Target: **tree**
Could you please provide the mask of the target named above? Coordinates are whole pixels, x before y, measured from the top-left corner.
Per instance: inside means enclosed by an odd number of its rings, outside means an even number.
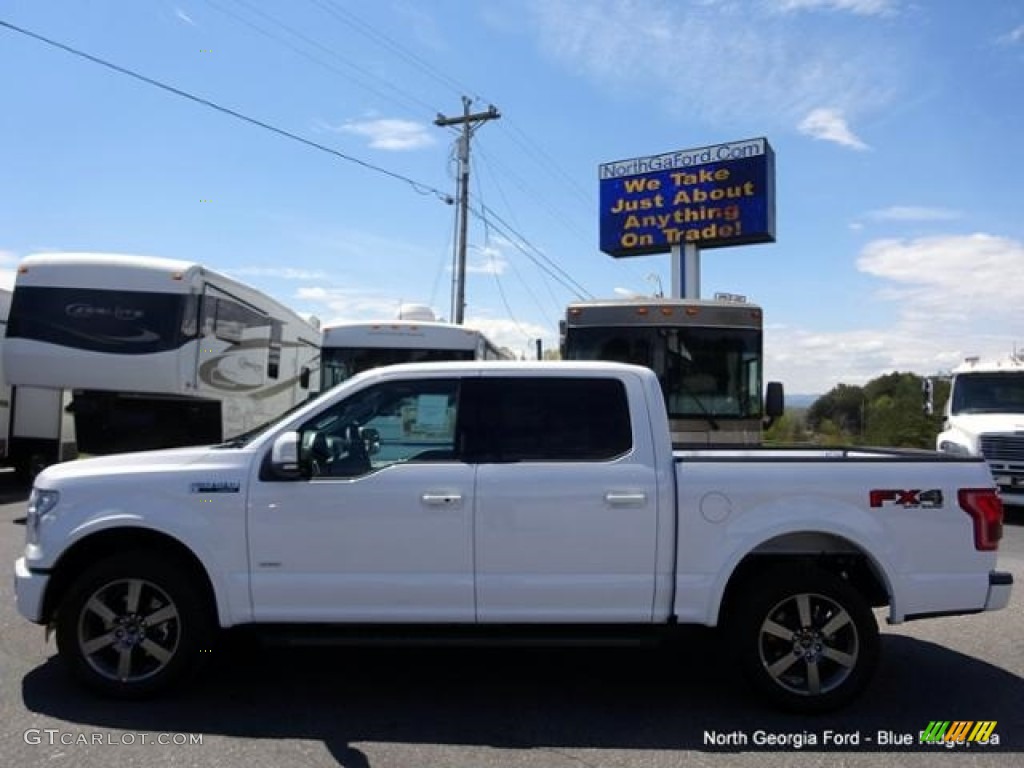
[[[911,373],[894,372],[873,379],[863,387],[840,384],[812,404],[807,413],[807,426],[814,434],[815,442],[830,444],[842,443],[891,447],[934,448],[936,436],[940,430],[942,409],[949,392],[948,382],[936,379],[933,392],[934,414],[928,414],[924,407],[923,378]]]
[[[764,434],[764,442],[778,445],[783,444],[795,444],[808,442],[809,437],[805,427],[801,412],[788,409],[783,415],[778,418]]]
[[[824,422],[830,422],[839,433],[852,437],[862,435],[865,400],[864,390],[860,387],[840,383],[825,395],[817,399],[808,410],[806,420],[808,428],[814,432],[821,432]]]

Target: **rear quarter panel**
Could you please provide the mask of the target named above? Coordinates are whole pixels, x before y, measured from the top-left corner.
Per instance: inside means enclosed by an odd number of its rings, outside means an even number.
[[[995,553],[974,550],[972,519],[958,506],[957,489],[967,487],[991,487],[991,480],[983,463],[919,455],[908,457],[888,454],[856,457],[820,453],[772,451],[715,455],[712,451],[677,456],[676,466],[680,513],[677,543],[679,555],[676,582],[676,612],[681,621],[715,624],[727,582],[741,560],[752,552],[813,552],[836,546],[863,553],[882,580],[890,596],[890,622],[898,622],[913,614],[977,610],[985,604],[989,573],[995,566]],[[871,508],[872,490],[940,491],[941,503],[904,506],[893,502]]]

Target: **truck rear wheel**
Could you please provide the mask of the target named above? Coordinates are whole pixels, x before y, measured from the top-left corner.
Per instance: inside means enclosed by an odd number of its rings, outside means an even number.
[[[847,704],[861,692],[870,680],[878,659],[879,643],[877,622],[866,600],[846,581],[822,569],[788,567],[766,573],[751,584],[749,593],[738,597],[735,613],[727,624],[742,670],[753,687],[774,704],[783,708],[804,713],[828,712]]]
[[[61,603],[57,617],[57,642],[59,652],[75,678],[95,692],[121,698],[140,698],[161,692],[177,683],[195,667],[212,634],[213,623],[202,592],[181,566],[154,555],[127,554],[112,557],[95,565],[76,580]]]

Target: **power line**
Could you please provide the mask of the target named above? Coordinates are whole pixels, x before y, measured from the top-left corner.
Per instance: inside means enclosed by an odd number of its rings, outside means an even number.
[[[310,0],[310,2],[333,16],[339,21],[378,45],[403,59],[415,69],[447,88],[463,93],[474,93],[473,89],[451,77],[354,13],[344,8],[335,0]],[[560,165],[552,156],[522,130],[510,124],[506,134],[510,139],[547,173],[570,188],[574,196],[587,207],[596,207],[592,194],[579,185]],[[556,221],[579,238],[581,230],[569,223],[569,217],[559,214],[550,202],[545,202],[544,194],[529,191],[528,186],[514,171],[499,163],[509,177]],[[491,102],[476,95],[474,101]]]
[[[494,256],[493,250],[490,246],[490,227],[488,219],[483,219],[484,231],[484,252],[491,265],[491,272],[502,303],[509,318],[528,343],[534,339],[524,329],[512,311],[502,284],[496,260]],[[477,180],[478,197],[482,200],[482,192],[479,180]]]
[[[112,70],[158,88],[271,132],[389,177],[406,183],[421,195],[433,194],[444,203],[453,204],[451,196],[433,187],[346,154],[339,151],[211,101],[105,60],[0,19],[0,26],[4,27]]]
[[[489,221],[491,226],[506,238],[512,245],[557,282],[580,299],[595,298],[583,286],[519,233],[490,208],[482,206],[478,209],[470,206],[471,213],[482,220]]]
[[[294,44],[287,39],[259,25],[212,0],[205,1],[215,9],[310,60],[339,75],[343,78],[386,100],[390,101],[406,109],[436,111],[433,107],[416,96],[345,57],[340,53],[254,6],[245,0],[233,0],[238,4],[306,44],[327,54],[337,60],[360,77],[355,77]],[[401,97],[405,102],[371,85],[374,80],[393,93]]]
[[[396,54],[412,66],[442,85],[458,94],[462,94],[474,91],[442,72],[428,62],[351,12],[341,7],[338,3],[331,0],[309,0],[314,4],[357,32]],[[474,101],[484,101],[479,95],[473,94]]]
[[[469,92],[473,90],[444,73],[388,35],[382,32],[333,0],[310,0],[310,2],[356,32],[387,51],[398,56],[413,68],[447,88]],[[589,206],[594,205],[589,194],[536,142],[520,129],[514,128],[505,134],[535,162],[554,178],[568,185],[578,200]],[[540,192],[530,190],[528,186],[514,170],[494,160],[503,170],[504,176],[510,179],[554,220],[577,237],[585,237],[576,226],[572,225],[568,216],[559,213],[551,202]],[[359,72],[382,81],[359,66],[350,64],[344,57],[295,29],[257,9],[247,0],[232,1],[246,7],[297,38],[339,59]],[[236,16],[241,21],[294,50],[298,50],[288,42]],[[389,88],[421,105],[425,105],[423,101],[386,82]],[[457,266],[453,278],[453,293],[458,293],[460,280]],[[452,311],[453,319],[458,317],[459,298],[454,297]],[[299,50],[305,56],[341,74],[338,70]],[[364,86],[378,95],[385,96],[380,91]],[[214,0],[207,0],[213,7],[218,7]],[[551,263],[542,253],[541,257]],[[506,207],[511,208],[506,198]],[[579,293],[575,287],[572,292]]]

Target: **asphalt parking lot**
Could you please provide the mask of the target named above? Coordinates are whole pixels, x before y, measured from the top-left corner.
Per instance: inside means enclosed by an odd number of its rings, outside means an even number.
[[[238,638],[221,646],[196,683],[173,697],[141,704],[98,700],[70,685],[41,629],[22,620],[14,608],[11,578],[0,580],[0,666],[3,763],[12,766],[106,766],[110,764],[167,766],[375,766],[557,766],[818,765],[854,764],[878,766],[932,764],[937,753],[952,752],[978,766],[1018,764],[1024,742],[1024,513],[1011,511],[999,565],[1013,573],[1018,584],[1008,611],[883,627],[883,657],[877,678],[864,697],[841,713],[813,719],[766,711],[753,699],[721,650],[715,632],[695,631],[677,646],[650,649],[264,648]],[[906,743],[934,720],[993,720],[999,743],[946,747]],[[23,491],[8,483],[0,486],[0,558],[10,569],[22,545]]]

